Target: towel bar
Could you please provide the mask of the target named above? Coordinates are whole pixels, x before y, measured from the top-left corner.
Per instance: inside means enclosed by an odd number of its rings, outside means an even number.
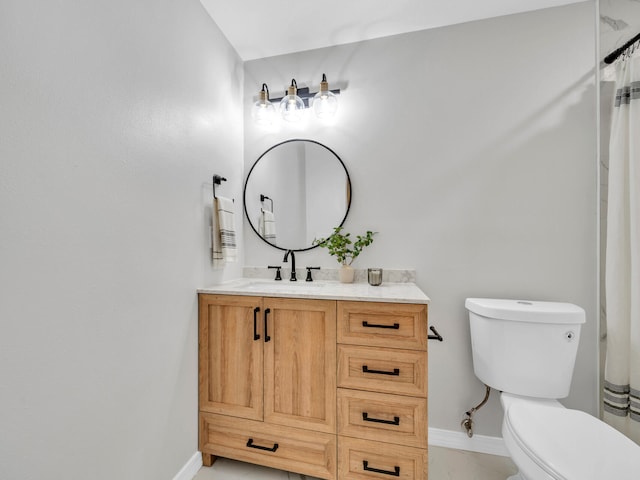
[[[217,198],[215,190],[215,185],[221,185],[222,180],[223,181],[227,181],[227,179],[216,174],[214,174],[213,177],[213,184],[212,182],[213,188],[213,199]],[[236,201],[233,198],[232,201]]]
[[[268,199],[271,203],[271,212],[274,213],[274,211],[273,200],[269,197],[263,194],[260,194],[260,201],[263,202]]]

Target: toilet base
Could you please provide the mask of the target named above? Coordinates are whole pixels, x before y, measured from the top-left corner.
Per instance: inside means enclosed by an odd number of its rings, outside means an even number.
[[[524,477],[521,476],[519,472],[518,474],[513,475],[507,478],[506,480],[524,480]]]

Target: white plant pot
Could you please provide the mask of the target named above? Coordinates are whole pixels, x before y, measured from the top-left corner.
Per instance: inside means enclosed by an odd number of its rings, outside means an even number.
[[[353,283],[355,274],[355,271],[351,266],[347,265],[342,265],[342,266],[339,271],[339,279],[341,283]]]

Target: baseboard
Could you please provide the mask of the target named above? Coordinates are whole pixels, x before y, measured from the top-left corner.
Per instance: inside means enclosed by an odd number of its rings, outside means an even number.
[[[181,469],[173,478],[173,480],[192,480],[203,464],[202,461],[202,456],[199,451],[193,454],[193,455]]]
[[[470,439],[466,433],[434,428],[428,428],[428,435],[429,445],[476,452],[502,456],[509,456],[502,438],[474,434]]]

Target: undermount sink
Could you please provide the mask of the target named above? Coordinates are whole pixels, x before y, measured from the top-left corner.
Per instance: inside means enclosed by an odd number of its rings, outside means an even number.
[[[288,280],[284,280],[280,281],[274,281],[252,282],[245,285],[244,288],[250,291],[276,291],[280,292],[285,291],[289,291],[293,289],[316,290],[323,287],[324,285],[320,283],[301,281],[292,282]]]

